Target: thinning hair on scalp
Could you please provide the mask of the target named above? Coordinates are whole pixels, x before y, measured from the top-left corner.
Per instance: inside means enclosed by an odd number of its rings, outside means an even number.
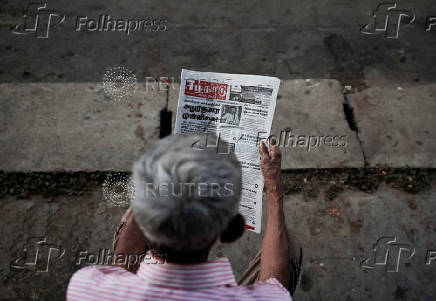
[[[228,150],[228,144],[223,140],[218,140],[214,133],[205,134],[181,134],[168,136],[154,143],[133,166],[133,179],[135,194],[131,201],[131,205],[136,221],[150,242],[155,245],[161,245],[176,251],[197,251],[209,247],[227,227],[231,219],[238,213],[239,203],[241,195],[241,166],[233,152],[218,151],[217,140],[222,145],[221,149]],[[200,186],[209,187],[213,185],[213,194],[203,193],[195,187]],[[164,186],[168,193],[159,193],[159,188]],[[156,193],[150,193],[150,186],[158,188]],[[191,184],[195,184],[193,194]]]

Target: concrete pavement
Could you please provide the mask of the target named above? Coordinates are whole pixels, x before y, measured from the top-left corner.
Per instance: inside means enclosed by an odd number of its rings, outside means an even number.
[[[166,92],[146,88],[147,78],[166,77],[177,83],[170,91],[170,109],[175,110],[181,68],[204,71],[269,75],[278,77],[282,80],[272,132],[290,131],[295,136],[323,138],[324,145],[309,151],[306,145],[283,147],[283,169],[302,176],[308,187],[299,192],[298,183],[288,182],[288,190],[295,193],[286,197],[285,206],[289,232],[297,234],[303,241],[305,258],[301,282],[294,300],[434,300],[435,264],[426,265],[425,252],[435,249],[435,225],[432,213],[435,209],[435,183],[434,179],[435,157],[435,135],[436,29],[425,31],[426,17],[436,15],[434,0],[397,1],[398,9],[412,11],[416,18],[411,25],[401,24],[398,38],[386,38],[384,34],[364,35],[359,29],[373,20],[372,15],[381,1],[350,2],[340,0],[324,1],[214,1],[186,0],[182,6],[176,1],[150,0],[146,1],[60,0],[48,3],[48,9],[67,15],[63,23],[50,29],[48,39],[36,38],[34,34],[19,35],[11,33],[11,27],[24,22],[23,10],[30,2],[25,0],[3,0],[0,6],[0,181],[13,182],[10,190],[0,198],[1,225],[0,260],[0,299],[17,300],[64,300],[68,279],[78,267],[77,260],[80,252],[98,253],[100,249],[110,247],[113,231],[123,213],[122,209],[107,207],[99,185],[76,196],[75,178],[79,172],[130,171],[132,162],[159,136],[159,111],[165,107]],[[75,31],[76,16],[97,17],[109,13],[114,19],[163,18],[167,20],[168,29],[158,33],[138,32],[127,35],[123,32]],[[409,261],[405,253],[399,257],[399,272],[387,272],[384,266],[364,270],[359,262],[373,255],[373,246],[381,236],[390,236],[415,254]],[[102,78],[106,68],[122,65],[133,72],[139,81],[136,93],[124,102],[114,103],[103,94]],[[241,240],[231,246],[218,246],[210,256],[228,255],[238,277],[260,246],[261,236],[247,231]],[[421,168],[410,173],[406,183],[399,183],[396,188],[383,183],[377,190],[366,168],[375,166]],[[311,174],[321,168],[336,169],[354,167],[363,175],[352,180],[360,185],[342,187],[343,182],[312,182]],[[27,247],[30,255],[36,239],[45,239],[41,244],[43,255],[36,268],[49,271],[36,273],[23,264],[23,248]],[[55,194],[44,197],[39,190],[40,180],[30,183],[21,177],[36,171],[47,172],[45,187]],[[346,137],[347,147],[325,146],[326,136]],[[16,200],[17,190],[27,190],[26,184],[37,190],[39,194]],[[54,251],[51,262],[44,260],[50,247],[66,253],[62,256]],[[431,186],[427,188],[426,176],[414,178],[414,173],[431,173]],[[397,245],[384,241],[380,246],[389,246],[389,254],[395,255]],[[57,182],[61,182],[62,192],[56,191]],[[414,194],[398,189],[405,186]],[[59,176],[60,171],[74,172]]]
[[[299,239],[304,249],[304,257],[301,281],[297,288],[294,300],[431,300],[436,292],[433,284],[436,278],[435,260],[426,263],[428,251],[436,250],[435,240],[436,226],[433,216],[436,182],[432,172],[430,186],[413,195],[387,184],[380,185],[378,189],[370,194],[332,180],[311,183],[309,177],[307,184],[316,188],[309,194],[304,192],[285,195],[285,212],[288,232]],[[43,197],[38,194],[26,199],[2,198],[0,204],[3,222],[0,232],[3,238],[0,243],[0,266],[1,296],[14,300],[32,299],[39,300],[63,300],[69,277],[80,267],[101,260],[101,249],[111,249],[112,235],[125,209],[110,207],[104,200],[101,187],[94,187],[84,192],[83,196],[64,196]],[[232,264],[235,276],[239,277],[261,246],[262,235],[266,225],[265,214],[267,200],[264,196],[262,234],[246,231],[241,239],[230,245],[216,245],[209,258],[228,256]],[[389,244],[385,239],[379,242],[377,251],[382,255],[389,250],[389,265],[384,265],[363,267],[361,262],[375,255],[373,247],[381,237],[393,237],[397,242]],[[23,265],[23,248],[28,248],[28,260],[32,260],[37,241],[43,241],[40,245],[40,255],[36,266]],[[333,197],[331,193],[331,186],[343,186]],[[400,244],[406,250],[399,254],[396,245]],[[412,249],[416,251],[409,260],[407,251]],[[49,248],[54,248],[51,257],[47,257]],[[398,261],[398,271],[385,271],[395,269]]]

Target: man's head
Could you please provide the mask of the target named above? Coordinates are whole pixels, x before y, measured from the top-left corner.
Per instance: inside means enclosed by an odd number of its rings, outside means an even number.
[[[189,254],[207,250],[219,237],[223,241],[228,242],[239,237],[243,230],[243,219],[238,213],[239,202],[241,194],[241,167],[234,154],[218,152],[217,139],[213,133],[193,135],[173,135],[158,141],[133,165],[133,178],[135,189],[135,196],[132,200],[131,204],[135,218],[153,248]]]

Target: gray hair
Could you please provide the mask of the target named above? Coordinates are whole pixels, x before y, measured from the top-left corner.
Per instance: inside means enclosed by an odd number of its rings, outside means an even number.
[[[174,250],[194,251],[203,249],[211,245],[226,228],[231,219],[237,214],[241,193],[241,166],[233,153],[217,151],[217,137],[211,133],[205,134],[181,134],[169,136],[154,143],[133,166],[133,180],[135,191],[131,204],[135,219],[150,242],[169,247]],[[199,193],[190,194],[191,188],[187,187],[186,183],[196,183],[217,184],[214,189],[217,195],[211,195],[203,196]],[[172,192],[165,195],[150,194],[148,190],[149,184],[156,185],[168,184],[172,186]],[[221,140],[225,149],[228,144]],[[214,146],[209,146],[210,141],[214,141]]]

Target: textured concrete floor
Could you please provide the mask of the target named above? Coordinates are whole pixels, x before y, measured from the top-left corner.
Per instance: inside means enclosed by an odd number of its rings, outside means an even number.
[[[10,27],[23,21],[23,8],[30,2],[5,0],[0,2],[0,171],[38,171],[129,170],[131,163],[159,134],[158,112],[165,105],[166,97],[163,91],[147,90],[144,83],[148,77],[166,77],[178,83],[181,67],[194,70],[269,75],[278,77],[283,81],[272,133],[291,127],[295,134],[310,135],[340,134],[348,136],[349,144],[346,149],[309,152],[299,149],[284,149],[284,169],[354,167],[373,166],[435,168],[435,139],[436,29],[425,32],[426,16],[436,15],[436,6],[433,0],[398,2],[398,8],[413,11],[416,17],[414,24],[401,26],[399,39],[389,39],[381,35],[362,35],[360,28],[371,21],[371,13],[381,1],[375,0],[354,2],[338,0],[288,1],[211,1],[189,0],[183,2],[150,0],[146,1],[61,0],[47,3],[49,7],[66,15],[65,22],[51,30],[49,39],[37,39],[30,35],[12,35]],[[425,266],[425,251],[435,249],[435,183],[432,179],[432,186],[414,195],[382,184],[375,192],[367,193],[348,187],[331,201],[324,196],[331,182],[318,186],[318,193],[289,195],[286,200],[288,230],[301,238],[305,247],[305,259],[302,280],[295,296],[295,300],[434,300],[435,264]],[[54,197],[35,196],[18,200],[13,196],[0,199],[1,240],[0,245],[0,300],[63,300],[68,279],[75,269],[78,252],[85,250],[96,253],[101,249],[110,247],[112,232],[124,210],[106,206],[100,187],[96,187],[83,196],[58,195]],[[101,14],[109,14],[114,18],[166,18],[168,30],[156,34],[74,31],[76,16],[96,18]],[[391,236],[417,251],[409,261],[402,255],[398,272],[390,274],[381,268],[365,270],[359,265],[362,260],[372,255],[372,247],[381,236]],[[114,106],[103,94],[101,83],[105,69],[122,65],[134,72],[139,83],[136,94],[127,101]],[[248,232],[234,246],[218,246],[211,256],[227,255],[233,264],[235,275],[239,275],[260,246],[261,236]],[[36,266],[22,264],[23,247],[32,255],[39,240],[42,254]],[[170,107],[174,110],[178,84],[170,92]],[[32,268],[43,270],[48,266],[48,272],[35,273]],[[51,261],[46,260],[51,249]]]
[[[22,21],[22,12],[28,1],[3,0],[0,5],[0,54],[3,59],[0,63],[0,82],[98,82],[107,67],[122,65],[134,71],[139,79],[149,76],[179,77],[181,67],[210,71],[272,75],[285,79],[294,78],[338,78],[349,84],[364,85],[363,80],[368,76],[366,67],[374,67],[378,70],[390,72],[392,80],[413,83],[417,79],[421,82],[434,82],[436,73],[431,62],[435,62],[436,31],[425,32],[426,16],[436,15],[435,1],[427,0],[399,3],[399,8],[413,11],[417,17],[415,23],[402,28],[399,39],[387,39],[382,36],[361,35],[360,28],[371,21],[371,15],[381,1],[374,0],[350,3],[342,0],[315,0],[302,3],[298,1],[232,1],[228,0],[214,2],[195,0],[185,1],[182,8],[179,2],[154,0],[142,1],[129,0],[125,1],[81,0],[72,2],[64,0],[49,3],[49,7],[66,15],[65,21],[50,32],[49,39],[35,39],[30,36],[11,36],[10,27]],[[96,19],[100,14],[110,15],[114,18],[167,18],[167,30],[155,35],[150,33],[138,32],[127,36],[123,33],[111,32],[74,32],[77,15]],[[383,71],[376,78],[380,82],[384,79]]]
[[[349,186],[332,198],[327,192],[333,182],[317,183],[315,192],[287,195],[285,199],[285,210],[288,232],[298,238],[304,249],[302,277],[295,296],[296,300],[431,300],[436,293],[434,282],[436,278],[436,262],[426,265],[426,251],[435,250],[436,224],[434,220],[436,182],[433,177],[430,187],[416,194],[410,194],[383,183],[374,193],[363,192]],[[108,206],[103,197],[101,187],[95,187],[82,196],[62,196],[47,198],[36,196],[20,200],[10,196],[1,200],[0,207],[2,213],[0,269],[1,295],[11,300],[63,300],[69,276],[83,264],[77,264],[82,252],[99,255],[102,249],[111,248],[112,234],[124,210]],[[216,245],[209,258],[228,256],[233,266],[236,278],[241,274],[260,247],[265,221],[266,198],[264,198],[263,228],[261,235],[246,231],[243,237],[232,245]],[[398,272],[387,272],[384,266],[367,270],[360,265],[363,260],[374,255],[373,246],[378,239],[385,236],[396,237],[396,241],[416,250],[414,256],[408,261],[406,253],[400,254]],[[35,243],[46,239],[39,247],[40,254],[36,266],[24,265],[22,249],[27,248],[28,255],[27,262],[35,258]],[[389,256],[396,256],[395,249],[391,249]],[[53,251],[49,257],[50,247]]]
[[[304,250],[304,260],[301,280],[295,295],[295,300],[434,300],[436,288],[433,284],[436,278],[436,262],[426,265],[426,256],[429,251],[435,251],[436,227],[433,211],[435,207],[435,181],[432,189],[415,195],[402,192],[383,184],[375,193],[370,194],[349,189],[339,194],[337,198],[330,200],[324,196],[328,185],[320,188],[316,197],[308,198],[300,194],[285,197],[285,212],[288,232],[298,238]],[[389,255],[399,260],[398,272],[387,272],[384,265],[373,269],[364,269],[361,265],[362,261],[374,255],[373,246],[380,237],[395,237],[398,243],[403,243],[416,250],[411,260],[406,260],[408,255],[405,251],[399,259],[395,249],[391,249]],[[250,256],[254,256],[261,245],[261,237],[251,233],[247,233],[242,239],[233,245],[218,250],[216,254],[228,256],[233,264],[236,274],[241,273],[248,264]]]

